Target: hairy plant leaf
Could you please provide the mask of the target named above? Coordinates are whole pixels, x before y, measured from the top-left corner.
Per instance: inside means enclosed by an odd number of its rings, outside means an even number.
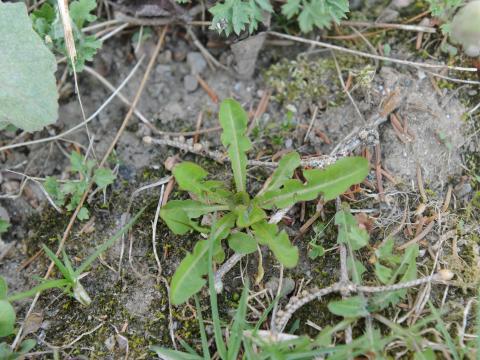
[[[349,275],[353,282],[360,285],[362,276],[367,270],[360,260],[354,259],[353,260],[349,255],[347,258],[347,268]]]
[[[152,346],[150,349],[156,353],[161,359],[168,360],[204,360],[204,358],[198,355],[196,355],[167,348],[159,346]]]
[[[1,276],[0,277],[0,300],[6,299],[8,291],[8,285],[5,279]]]
[[[113,173],[111,169],[107,168],[100,168],[96,170],[95,170],[93,179],[99,188],[104,189],[109,185],[113,184],[113,181],[114,183],[116,177]]]
[[[289,19],[296,15],[299,12],[300,8],[301,0],[288,0],[287,2],[282,5],[282,10],[281,8],[282,14],[283,14]]]
[[[270,224],[265,221],[262,221],[252,225],[255,236],[260,244],[268,246],[269,248],[274,254],[278,261],[286,267],[289,268],[296,266],[299,256],[297,247],[291,244],[287,234],[285,231],[278,232],[278,228],[276,224]]]
[[[45,126],[55,122],[58,116],[58,96],[54,74],[57,68],[55,57],[46,47],[43,42],[33,30],[31,22],[27,14],[27,8],[23,2],[11,3],[0,2],[0,119],[0,124],[9,123],[17,127],[30,132],[42,129]]]
[[[178,235],[182,235],[192,230],[200,232],[207,233],[208,229],[201,227],[193,220],[205,214],[217,211],[227,210],[229,206],[221,205],[207,205],[198,201],[190,200],[171,200],[160,210],[160,216],[165,222],[172,232]]]
[[[332,199],[346,191],[349,187],[364,180],[368,173],[368,161],[361,157],[350,157],[338,160],[335,164],[329,166],[322,170],[318,169],[307,170],[302,173],[307,181],[303,183],[295,179],[287,180],[282,188],[277,190],[269,191],[259,197],[258,202],[261,207],[269,209],[275,206],[279,208],[285,208],[291,206],[300,201],[309,201],[315,199],[322,193],[324,197],[327,201]]]
[[[10,228],[11,224],[7,220],[0,217],[0,234],[6,233],[9,228]]]
[[[70,3],[69,9],[69,13],[72,20],[79,29],[83,27],[86,22],[93,22],[98,18],[94,15],[90,13],[96,9],[97,5],[95,0],[77,0],[79,1],[74,1]]]
[[[369,240],[369,236],[366,230],[359,227],[357,221],[353,215],[349,211],[345,210],[341,210],[336,213],[335,218],[335,223],[338,227],[339,231],[338,232],[337,242],[346,244],[350,246],[353,251],[358,250],[367,245]]]
[[[221,240],[225,239],[229,234],[231,229],[234,225],[235,221],[235,215],[231,213],[226,215],[217,221],[213,226],[208,240],[201,240],[197,242],[192,253],[188,253],[176,270],[171,282],[171,291],[170,296],[173,304],[178,305],[186,301],[191,296],[196,293],[205,285],[206,281],[203,277],[208,271],[208,254],[210,242],[213,242],[217,247]]]
[[[388,238],[375,252],[376,257],[381,261],[391,266],[395,266],[399,264],[400,264],[401,260],[400,256],[393,253],[394,247],[394,242],[393,238]]]
[[[302,9],[298,18],[299,25],[302,32],[308,32],[312,31],[314,26],[322,29],[330,27],[332,22],[339,23],[342,18],[346,17],[346,14],[349,10],[349,2],[346,0],[302,0]],[[291,9],[294,9],[293,4]]]
[[[247,254],[255,252],[257,248],[257,242],[252,236],[242,232],[238,232],[231,235],[228,239],[228,243],[229,247],[237,253],[242,254]]]
[[[16,314],[14,309],[12,305],[8,301],[4,300],[0,300],[0,338],[7,336],[13,333],[16,318]]]
[[[367,302],[365,298],[358,296],[354,296],[338,301],[333,301],[328,304],[328,308],[333,314],[347,318],[351,318],[367,316],[369,313],[367,309]]]
[[[284,185],[286,181],[291,179],[293,175],[296,168],[300,166],[300,157],[298,153],[294,151],[287,154],[283,156],[274,172],[268,185],[265,191],[270,191],[279,189],[280,187]]]
[[[89,219],[90,216],[89,211],[86,207],[82,207],[79,211],[77,215],[77,218],[81,221],[83,221]]]
[[[187,191],[197,196],[202,201],[208,203],[212,202],[226,204],[231,196],[231,193],[226,190],[223,183],[219,181],[208,181],[204,179],[208,176],[208,172],[198,165],[191,162],[182,162],[174,167],[172,172],[181,190]]]
[[[237,226],[241,228],[248,227],[255,223],[259,222],[267,217],[265,211],[255,204],[247,205],[239,205],[235,208],[235,212],[238,216],[237,221]]]
[[[203,184],[203,180],[208,176],[208,172],[198,165],[192,162],[185,161],[178,164],[173,168],[172,172],[181,190],[187,191],[198,195],[207,190]]]
[[[378,279],[384,284],[387,284],[391,277],[393,272],[390,268],[383,265],[376,261],[375,266],[375,274]]]
[[[236,310],[234,319],[233,324],[231,328],[231,335],[229,338],[227,345],[227,360],[237,360],[239,352],[241,347],[243,336],[243,332],[246,326],[246,319],[249,289],[248,283],[243,288],[238,307]]]
[[[239,103],[232,99],[225,99],[220,106],[219,119],[223,132],[221,138],[223,144],[228,150],[229,157],[231,162],[232,169],[237,192],[244,192],[246,188],[246,170],[247,160],[246,153],[251,147],[251,143],[246,134],[248,118],[247,114]]]
[[[416,279],[417,268],[416,263],[416,257],[418,256],[419,250],[418,244],[413,244],[407,248],[406,247],[401,263],[393,272],[386,285],[391,285],[397,282],[407,282]],[[406,296],[408,289],[403,289],[399,290],[381,293],[375,295],[372,301],[372,305],[374,309],[382,309],[388,306],[397,304],[400,300]]]

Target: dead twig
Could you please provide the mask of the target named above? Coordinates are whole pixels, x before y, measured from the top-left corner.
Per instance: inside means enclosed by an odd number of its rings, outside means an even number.
[[[406,60],[397,59],[389,57],[376,55],[371,54],[334,45],[327,43],[286,34],[280,33],[273,31],[269,31],[268,34],[278,37],[303,43],[311,45],[319,46],[359,56],[381,60],[416,67],[431,69],[445,70],[450,70],[470,72],[475,72],[478,70],[474,67],[462,67],[452,66],[441,64],[434,64],[414,62]]]
[[[359,292],[370,293],[389,292],[418,286],[423,284],[432,282],[445,283],[453,278],[453,273],[450,271],[445,269],[431,275],[407,282],[384,286],[366,286],[360,285],[350,282],[346,283],[338,282],[328,287],[320,289],[314,288],[310,290],[303,290],[301,296],[297,297],[291,297],[288,303],[283,310],[278,310],[276,319],[277,329],[282,331],[290,319],[297,310],[306,304],[314,300],[319,299],[329,294],[337,292],[347,291],[351,293],[355,293]]]
[[[339,25],[344,26],[365,27],[372,28],[396,29],[408,31],[419,32],[436,33],[436,28],[427,26],[409,25],[402,24],[386,23],[370,22],[356,21],[341,21]]]

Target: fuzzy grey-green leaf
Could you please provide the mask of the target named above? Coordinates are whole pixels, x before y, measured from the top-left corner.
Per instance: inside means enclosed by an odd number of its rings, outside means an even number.
[[[56,70],[56,61],[54,55],[49,51],[40,38],[33,30],[31,22],[27,14],[27,8],[23,2],[11,3],[0,3],[0,124],[9,123],[30,132],[38,130],[56,121],[58,116],[58,96],[54,74]]]
[[[246,134],[248,117],[245,111],[239,103],[232,99],[225,99],[220,106],[219,119],[223,132],[221,139],[224,146],[227,147],[236,186],[237,192],[243,192],[246,188],[246,170],[247,160],[246,153],[251,147],[251,143]]]
[[[307,181],[303,183],[295,179],[287,180],[281,189],[268,191],[258,198],[258,204],[264,208],[269,209],[275,206],[279,208],[285,208],[291,206],[300,201],[309,201],[315,199],[322,193],[326,201],[330,200],[340,195],[351,186],[364,180],[368,173],[368,162],[365,158],[359,157],[349,157],[338,160],[335,164],[329,166],[322,170],[318,169],[307,170],[302,173]]]

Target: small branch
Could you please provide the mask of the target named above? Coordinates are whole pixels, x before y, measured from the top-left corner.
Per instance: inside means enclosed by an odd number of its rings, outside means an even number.
[[[418,286],[425,283],[436,282],[443,283],[452,279],[454,274],[451,271],[444,269],[435,274],[407,282],[384,286],[364,286],[355,284],[351,282],[346,283],[338,282],[328,287],[318,290],[316,287],[310,290],[304,290],[301,295],[301,297],[294,297],[290,298],[289,302],[284,309],[277,312],[277,316],[276,320],[277,328],[280,332],[284,328],[294,313],[300,308],[306,304],[314,300],[319,299],[331,293],[337,292],[341,293],[345,291],[353,293],[361,292],[370,293],[386,292],[399,290]]]
[[[359,56],[381,60],[410,66],[423,68],[443,70],[450,70],[470,72],[475,72],[478,70],[474,67],[464,67],[450,66],[442,64],[435,64],[414,62],[406,60],[397,59],[389,57],[376,55],[354,50],[331,44],[314,40],[304,38],[281,33],[273,31],[268,31],[268,34],[277,37],[295,41],[311,45],[318,46],[351,54]]]
[[[366,27],[376,28],[393,29],[397,29],[401,30],[418,32],[435,33],[436,29],[433,27],[426,26],[410,25],[401,24],[387,23],[368,22],[356,21],[343,21],[339,24],[342,26]]]

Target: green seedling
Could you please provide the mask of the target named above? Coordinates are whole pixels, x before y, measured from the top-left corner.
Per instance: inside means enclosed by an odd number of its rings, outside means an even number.
[[[209,9],[210,12],[213,16],[211,29],[218,31],[220,33],[224,32],[227,36],[233,33],[238,35],[245,30],[252,34],[258,27],[258,26],[264,19],[264,13],[274,13],[275,9],[269,0],[226,0],[223,2],[219,2]],[[281,14],[288,19],[297,19],[301,32],[310,32],[316,27],[321,29],[328,28],[333,22],[339,23],[341,19],[345,17],[349,10],[349,2],[345,0],[286,0],[281,7]]]
[[[80,180],[72,180],[61,184],[53,177],[47,177],[44,186],[46,190],[50,195],[58,206],[65,206],[67,211],[71,211],[75,210],[88,186],[89,182],[93,179],[98,188],[104,190],[109,185],[113,183],[116,177],[110,169],[106,168],[98,168],[93,170],[96,164],[94,160],[88,160],[75,151],[70,154],[71,173],[76,174],[80,177]],[[79,220],[85,220],[89,218],[89,212],[86,207],[82,207],[77,216]]]
[[[309,243],[309,253],[308,251],[309,258],[313,260],[324,255],[325,254],[325,250],[323,246],[319,244],[319,241],[322,240],[325,234],[325,230],[326,226],[322,223],[318,223],[313,227],[314,235]]]
[[[38,285],[27,291],[15,294],[9,295],[7,283],[3,277],[0,277],[0,337],[4,337],[13,333],[16,317],[15,311],[11,303],[23,299],[35,296],[38,293],[53,288],[59,288],[82,304],[87,306],[91,303],[91,299],[89,295],[83,287],[80,281],[86,275],[85,271],[90,267],[94,260],[115,243],[138,219],[145,209],[142,209],[121,229],[104,243],[98,247],[78,268],[74,269],[70,260],[64,251],[62,251],[63,261],[60,260],[47,246],[43,245],[43,248],[48,257],[53,261],[62,275],[62,279],[50,280],[44,280]]]
[[[26,354],[36,346],[36,341],[33,339],[23,340],[20,345],[20,349],[17,351],[12,350],[10,346],[6,342],[0,343],[0,359],[5,360],[9,360],[24,359],[24,355]]]
[[[387,287],[396,283],[402,283],[417,279],[416,259],[419,252],[418,244],[413,244],[406,248],[403,254],[394,253],[394,240],[389,237],[375,252],[375,258],[374,273],[378,281]],[[369,243],[369,236],[366,230],[360,227],[355,218],[347,208],[337,212],[335,216],[335,223],[338,228],[338,235],[337,242],[346,246],[348,250],[347,265],[349,276],[353,283],[360,285],[362,281],[362,276],[366,271],[365,266],[355,258],[355,252],[366,248]],[[349,318],[356,318],[365,316],[372,312],[382,310],[389,306],[398,304],[407,294],[407,288],[402,290],[379,292],[368,300],[362,296],[353,296],[342,300],[330,302],[328,308],[332,313]]]
[[[96,9],[97,5],[95,0],[78,0],[70,2],[69,11],[73,32],[77,57],[74,65],[75,71],[80,72],[83,70],[86,61],[92,61],[94,56],[101,47],[102,42],[92,35],[85,35],[82,29],[90,23],[98,19],[92,12]],[[53,52],[66,56],[68,55],[66,48],[63,27],[61,17],[58,8],[57,1],[49,0],[42,5],[39,9],[32,12],[31,17],[34,30],[38,33],[45,43]],[[73,64],[69,63],[70,67]]]
[[[11,225],[6,219],[0,218],[0,235],[4,233],[9,229]]]
[[[225,256],[221,243],[225,239],[232,250],[240,254],[254,253],[259,245],[267,246],[281,264],[288,268],[294,267],[298,260],[298,248],[292,245],[286,232],[279,229],[277,225],[267,222],[267,212],[276,209],[284,209],[292,206],[299,202],[313,200],[322,194],[326,201],[333,199],[341,194],[354,184],[361,182],[368,175],[368,163],[366,159],[359,157],[344,158],[322,170],[312,169],[303,171],[304,182],[292,178],[295,171],[300,165],[300,155],[295,152],[288,153],[282,158],[273,174],[261,191],[252,198],[247,191],[246,184],[247,151],[251,148],[251,142],[246,135],[247,127],[247,115],[239,103],[231,99],[226,99],[220,106],[219,118],[223,133],[221,137],[223,144],[227,149],[232,169],[235,189],[230,191],[222,181],[207,180],[208,172],[193,162],[183,162],[173,167],[173,174],[181,190],[188,191],[193,199],[169,201],[161,210],[160,216],[175,234],[183,235],[191,231],[209,234],[214,244],[214,262],[222,262]],[[174,304],[181,304],[205,285],[203,276],[207,274],[207,263],[208,241],[200,240],[195,245],[193,251],[184,258],[174,274],[171,284],[171,299]],[[217,218],[213,227],[203,226],[196,220],[206,214],[214,214]]]

